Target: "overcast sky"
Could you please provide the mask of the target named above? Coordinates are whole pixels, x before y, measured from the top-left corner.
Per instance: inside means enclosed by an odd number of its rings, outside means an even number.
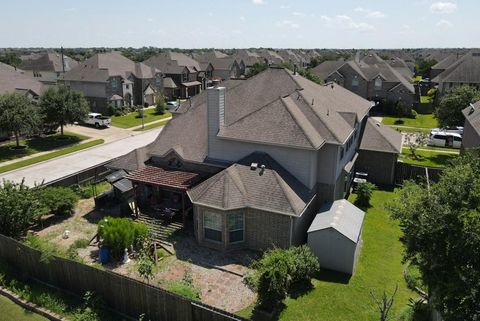
[[[0,11],[0,47],[88,47],[97,46],[114,47],[125,46],[140,47],[144,46],[194,48],[214,47],[219,48],[270,47],[279,48],[394,48],[417,47],[480,47],[480,0],[441,1],[429,0],[368,0],[363,1],[345,0],[294,0],[190,0],[186,1],[140,0],[76,0],[28,0],[24,1],[3,1]]]

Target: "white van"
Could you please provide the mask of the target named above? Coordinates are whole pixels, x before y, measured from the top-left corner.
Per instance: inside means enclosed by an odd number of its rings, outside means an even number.
[[[429,144],[431,146],[439,147],[456,148],[458,149],[461,148],[462,142],[462,137],[461,135],[457,133],[445,132],[433,132],[432,134],[431,132]]]

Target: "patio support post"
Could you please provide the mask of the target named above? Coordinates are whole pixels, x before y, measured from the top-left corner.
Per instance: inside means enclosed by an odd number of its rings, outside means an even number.
[[[186,224],[186,219],[185,206],[185,202],[184,200],[185,196],[185,192],[183,192],[182,195],[182,212],[183,224],[184,228]]]
[[[138,219],[139,217],[138,200],[137,195],[137,188],[138,184],[134,184],[134,189],[133,187],[134,193],[134,212],[136,218]]]

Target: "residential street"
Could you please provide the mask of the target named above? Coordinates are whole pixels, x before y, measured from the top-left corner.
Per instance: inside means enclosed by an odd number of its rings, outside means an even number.
[[[123,155],[135,149],[146,145],[153,141],[161,131],[163,127],[131,136],[79,152],[70,154],[47,161],[6,173],[0,176],[0,180],[4,179],[19,182],[25,177],[25,184],[29,186],[33,186],[43,181],[46,183],[83,170],[106,162],[110,160]]]

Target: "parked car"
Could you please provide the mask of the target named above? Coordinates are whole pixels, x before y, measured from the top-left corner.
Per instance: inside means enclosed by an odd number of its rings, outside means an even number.
[[[462,137],[461,135],[457,133],[443,132],[433,132],[430,136],[429,145],[431,146],[440,147],[457,148],[461,148],[462,142]]]
[[[178,108],[179,104],[177,101],[171,101],[167,102],[167,109],[170,111],[174,111]]]
[[[458,134],[463,135],[464,127],[457,126],[455,127],[437,128],[432,128],[430,132],[431,134],[441,132],[454,133]]]
[[[87,119],[83,122],[86,124],[95,126],[96,128],[105,127],[109,127],[111,124],[111,119],[98,113],[89,113]]]

